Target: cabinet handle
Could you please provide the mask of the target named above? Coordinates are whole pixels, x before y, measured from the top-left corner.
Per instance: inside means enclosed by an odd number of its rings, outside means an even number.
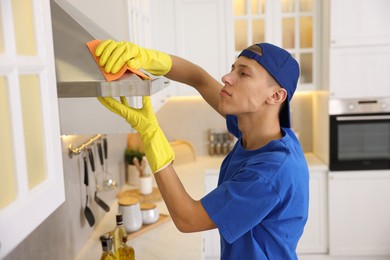
[[[390,119],[390,115],[378,115],[376,116],[337,116],[336,119],[338,121],[348,121],[365,120],[388,120]]]

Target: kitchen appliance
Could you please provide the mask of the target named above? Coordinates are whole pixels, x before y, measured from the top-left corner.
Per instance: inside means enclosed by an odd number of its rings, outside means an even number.
[[[330,127],[329,167],[331,171],[373,170],[378,169],[390,169],[390,98],[379,98],[375,99],[332,99],[329,101]]]
[[[149,80],[143,80],[133,73],[125,73],[119,80],[110,82],[106,81],[94,59],[88,49],[86,43],[95,39],[115,39],[72,5],[66,1],[53,0],[50,2],[52,23],[56,73],[57,83],[57,92],[59,98],[67,98],[109,96],[149,96],[165,88],[169,83],[168,79],[161,77],[153,77]]]

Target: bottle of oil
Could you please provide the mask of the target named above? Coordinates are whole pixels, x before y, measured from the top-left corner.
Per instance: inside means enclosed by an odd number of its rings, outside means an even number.
[[[100,238],[102,246],[102,251],[103,251],[100,259],[103,260],[115,260],[115,256],[112,251],[112,239],[109,233],[102,235]]]
[[[135,260],[135,258],[134,249],[126,244],[127,240],[127,233],[124,227],[123,226],[123,222],[122,215],[123,214],[119,213],[116,216],[116,221],[117,225],[115,229],[113,234],[114,238],[114,246],[115,258],[118,260]]]
[[[119,257],[120,260],[135,260],[135,253],[133,247],[127,245],[127,236],[126,239],[123,239],[122,247],[120,247],[118,251]]]

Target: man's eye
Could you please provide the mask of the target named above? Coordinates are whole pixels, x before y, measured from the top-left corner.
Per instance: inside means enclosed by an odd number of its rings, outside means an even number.
[[[244,72],[240,72],[240,76],[248,76],[248,74]]]

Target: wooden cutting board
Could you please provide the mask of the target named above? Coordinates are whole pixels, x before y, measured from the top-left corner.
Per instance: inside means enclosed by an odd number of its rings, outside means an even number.
[[[159,220],[156,222],[151,224],[145,225],[142,226],[140,230],[133,232],[128,234],[128,240],[132,239],[141,235],[162,224],[170,220],[171,219],[169,215],[164,214],[160,214]]]
[[[154,187],[152,193],[147,195],[144,195],[140,193],[138,188],[126,190],[118,193],[116,197],[119,199],[119,198],[126,197],[134,197],[138,199],[140,203],[140,204],[145,203],[152,203],[162,201],[162,197],[160,192],[158,188]]]

